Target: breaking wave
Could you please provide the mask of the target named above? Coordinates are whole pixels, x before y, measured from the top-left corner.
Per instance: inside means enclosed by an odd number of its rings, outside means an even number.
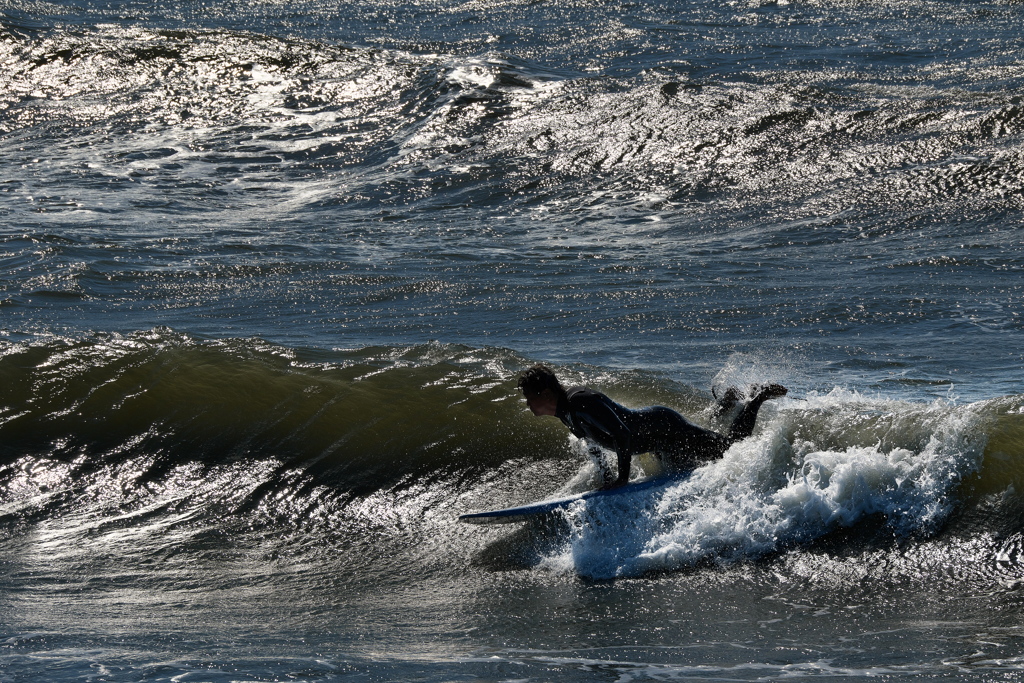
[[[506,561],[601,579],[771,558],[802,549],[924,543],[951,535],[986,538],[991,547],[989,570],[1010,582],[1018,554],[1020,491],[1024,490],[1024,397],[1014,396],[962,405],[947,400],[924,403],[875,398],[840,389],[766,405],[756,434],[681,482],[610,503],[595,501],[571,511],[562,534],[528,526],[498,541],[487,531],[460,529],[454,519],[464,511],[510,505],[597,482],[596,473],[555,421],[537,421],[525,412],[514,387],[514,375],[531,361],[508,351],[438,344],[329,351],[287,348],[256,340],[204,341],[160,329],[146,333],[5,343],[0,361],[0,480],[4,486],[0,514],[9,535],[28,525],[87,511],[119,527],[166,516],[211,525],[285,525],[356,542],[360,534],[449,536],[466,546],[443,557],[478,552],[492,562],[499,547]],[[709,393],[655,375],[572,366],[561,369],[570,381],[594,384],[630,405],[665,402],[713,428]],[[641,457],[638,466],[653,471],[657,464]]]

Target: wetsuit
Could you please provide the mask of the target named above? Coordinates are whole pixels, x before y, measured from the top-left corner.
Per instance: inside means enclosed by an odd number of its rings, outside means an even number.
[[[558,405],[556,416],[577,436],[615,452],[618,459],[618,478],[615,483],[622,484],[628,480],[630,463],[633,455],[648,452],[654,452],[670,470],[687,470],[709,461],[722,457],[734,439],[722,435],[695,425],[674,410],[661,406],[656,406],[635,410],[624,407],[598,391],[576,386],[568,390]]]

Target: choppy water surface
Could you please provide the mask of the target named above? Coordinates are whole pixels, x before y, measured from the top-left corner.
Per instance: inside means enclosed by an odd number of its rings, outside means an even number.
[[[330,3],[32,3],[0,4],[0,681],[546,680],[1011,679],[1020,678],[1024,421],[1022,316],[1024,131],[1021,5],[959,2],[794,3],[386,2]],[[556,421],[532,419],[514,392],[515,373],[537,361],[553,362],[568,381],[593,385],[628,405],[666,404],[715,429],[710,388],[780,380],[791,394],[765,407],[755,435],[685,481],[533,526],[488,529],[457,524],[457,515],[593,486],[594,467]]]

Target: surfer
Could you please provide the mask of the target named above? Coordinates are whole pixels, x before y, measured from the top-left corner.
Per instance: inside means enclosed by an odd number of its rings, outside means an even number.
[[[697,426],[672,409],[660,405],[633,410],[620,405],[602,393],[585,387],[563,387],[550,367],[537,365],[520,374],[518,384],[534,416],[557,416],[575,436],[616,453],[618,468],[617,478],[610,482],[606,473],[606,489],[628,483],[632,455],[648,452],[654,453],[669,471],[687,471],[707,462],[721,458],[732,444],[749,436],[753,431],[759,409],[765,401],[787,395],[787,389],[778,383],[751,387],[751,397],[736,416],[727,436]],[[720,411],[728,411],[739,401],[739,393],[730,387],[719,402]]]

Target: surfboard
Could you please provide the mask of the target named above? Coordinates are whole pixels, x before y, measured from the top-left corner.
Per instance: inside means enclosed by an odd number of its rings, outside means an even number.
[[[544,500],[520,506],[460,515],[459,521],[471,524],[500,524],[522,522],[565,509],[578,501],[618,497],[680,481],[688,475],[677,475],[673,476],[662,476],[639,479],[614,489],[599,489],[557,498]]]

